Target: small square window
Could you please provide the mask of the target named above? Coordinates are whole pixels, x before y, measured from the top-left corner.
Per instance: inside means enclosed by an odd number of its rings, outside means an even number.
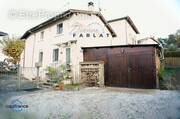
[[[61,23],[62,24],[58,24],[57,27],[57,34],[61,34],[63,31],[63,24]]]

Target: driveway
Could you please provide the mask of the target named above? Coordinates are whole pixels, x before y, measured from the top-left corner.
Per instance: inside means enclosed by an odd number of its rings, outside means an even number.
[[[0,119],[60,119],[180,119],[180,93],[176,91],[171,91],[149,90],[139,90],[116,88],[86,88],[79,91],[51,91],[53,90],[45,91],[39,91],[31,93],[23,93],[20,95],[12,97],[3,102],[2,97],[0,102],[1,109],[0,113],[2,113]],[[9,105],[15,100],[21,101],[21,104],[27,106],[19,110],[15,110],[6,106]]]

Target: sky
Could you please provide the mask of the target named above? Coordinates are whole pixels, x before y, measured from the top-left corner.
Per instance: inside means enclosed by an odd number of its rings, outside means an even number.
[[[130,16],[133,21],[141,34],[138,36],[141,38],[150,36],[161,37],[167,37],[170,33],[175,33],[177,29],[180,29],[180,0],[92,0],[95,4],[95,10],[98,10],[98,8],[101,8],[103,16],[108,20],[122,17],[126,16]],[[11,36],[22,36],[24,32],[38,24],[52,17],[56,14],[60,13],[70,8],[79,9],[88,9],[87,4],[90,0],[0,0],[0,31],[6,32]]]

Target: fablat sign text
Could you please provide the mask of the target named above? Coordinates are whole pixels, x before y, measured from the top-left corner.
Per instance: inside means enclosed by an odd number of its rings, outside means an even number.
[[[87,25],[83,25],[77,22],[78,23],[73,24],[71,27],[70,33],[69,34],[74,38],[91,38],[89,37],[94,38],[99,38],[110,37],[110,34],[105,32],[105,30],[103,26],[98,23],[91,23]]]

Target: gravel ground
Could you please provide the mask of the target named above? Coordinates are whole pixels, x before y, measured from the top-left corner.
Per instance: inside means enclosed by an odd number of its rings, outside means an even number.
[[[180,119],[180,93],[176,91],[171,91],[149,90],[135,90],[131,89],[111,88],[86,88],[79,91],[39,91],[31,93],[27,93],[13,94],[17,95],[12,97],[13,93],[11,92],[11,98],[6,99],[8,94],[0,94],[0,119],[60,119]],[[28,105],[28,108],[24,108],[20,111],[16,112],[13,110],[5,106],[11,104],[13,100],[20,100],[24,105]]]

